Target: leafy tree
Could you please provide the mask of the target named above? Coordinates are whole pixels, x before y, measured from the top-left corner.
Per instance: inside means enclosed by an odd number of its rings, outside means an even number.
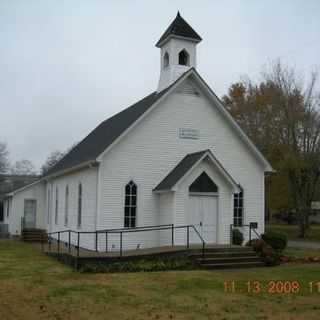
[[[24,160],[16,161],[15,163],[11,168],[11,173],[17,175],[36,175],[36,170],[34,166],[31,161],[30,161],[26,159],[22,159]]]
[[[300,236],[305,237],[309,228],[309,216],[311,212],[311,202],[315,196],[320,179],[320,115],[319,111],[320,103],[320,94],[316,87],[317,79],[317,73],[312,73],[309,81],[302,81],[293,69],[283,66],[279,60],[269,71],[264,73],[262,80],[258,85],[249,80],[238,83],[231,86],[227,96],[222,98],[231,114],[270,161],[278,172],[275,177],[271,177],[271,185],[281,187],[283,192],[281,197],[286,197],[285,206],[293,208],[299,221],[300,231]],[[274,188],[274,196],[271,203],[278,197],[278,188]]]
[[[0,174],[2,174],[7,173],[7,172],[9,168],[9,162],[8,158],[9,154],[7,147],[7,145],[3,142],[0,141]]]

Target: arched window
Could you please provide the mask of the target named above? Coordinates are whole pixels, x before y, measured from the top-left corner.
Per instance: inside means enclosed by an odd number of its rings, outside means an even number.
[[[132,181],[131,181],[126,185],[125,190],[125,197],[124,218],[124,227],[127,228],[132,228],[136,227],[136,221],[137,201],[137,188],[136,184]]]
[[[55,223],[57,226],[58,222],[58,212],[59,200],[58,187],[56,187],[55,198]]]
[[[167,51],[164,55],[163,62],[163,68],[165,68],[169,66],[169,55]]]
[[[69,199],[69,188],[67,184],[65,191],[65,210],[64,225],[67,226],[68,224],[68,215]]]
[[[188,53],[184,48],[179,54],[179,65],[183,65],[188,66],[190,65],[189,59],[189,55]]]
[[[239,192],[241,193],[235,193],[234,196],[234,226],[242,226],[243,224],[243,214],[244,208],[243,199],[243,191]]]
[[[189,188],[189,192],[199,193],[200,192],[205,192],[216,193],[218,192],[218,188],[217,186],[207,174],[208,173],[203,172],[190,186]]]
[[[78,207],[77,224],[78,228],[82,227],[81,226],[82,220],[82,185],[83,184],[79,183],[78,188]]]

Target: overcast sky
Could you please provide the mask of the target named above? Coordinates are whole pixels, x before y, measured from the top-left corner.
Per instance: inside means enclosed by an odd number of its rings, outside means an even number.
[[[23,158],[31,160],[37,168],[44,162],[49,152],[57,149],[64,150],[82,139],[98,124],[156,89],[159,76],[159,50],[154,45],[180,10],[182,16],[204,39],[198,46],[198,71],[219,96],[225,94],[230,85],[244,75],[257,79],[260,72],[267,63],[278,58],[307,74],[311,69],[320,68],[320,0],[280,0],[188,1],[80,0],[0,0],[0,141],[7,142],[12,162]]]

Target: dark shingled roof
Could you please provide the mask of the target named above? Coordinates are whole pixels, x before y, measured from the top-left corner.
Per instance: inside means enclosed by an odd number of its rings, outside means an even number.
[[[170,173],[158,184],[154,190],[155,191],[164,191],[171,190],[172,187],[186,174],[197,161],[201,159],[201,157],[209,150],[205,150],[203,151],[198,151],[200,152],[193,153],[186,155]]]
[[[141,116],[159,99],[173,86],[172,85],[160,92],[154,92],[144,98],[131,106],[103,122],[68,153],[52,168],[46,173],[46,176],[77,166],[89,161],[95,161],[98,156],[109,146],[129,127]]]
[[[177,15],[177,16],[164,33],[156,44],[156,47],[160,47],[159,46],[165,39],[171,35],[179,36],[192,39],[196,41],[200,42],[202,39],[186,21],[181,17],[179,11]]]
[[[0,174],[0,199],[4,197],[5,195],[6,194],[14,191],[34,182],[38,180],[39,180],[39,176],[31,175],[12,175]]]

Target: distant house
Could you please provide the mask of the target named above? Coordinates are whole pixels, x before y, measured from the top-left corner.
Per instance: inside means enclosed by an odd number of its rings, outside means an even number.
[[[128,108],[104,121],[66,155],[41,179],[8,194],[6,202],[9,209],[10,233],[21,234],[20,221],[24,216],[24,228],[43,228],[50,232],[68,229],[79,231],[91,231],[118,228],[134,228],[144,226],[171,224],[175,226],[193,225],[208,243],[226,244],[230,242],[230,224],[242,228],[248,240],[246,225],[255,221],[261,234],[264,230],[264,185],[265,173],[272,171],[272,167],[232,118],[213,91],[196,70],[197,60],[197,45],[202,39],[184,19],[178,14],[155,46],[160,49],[160,77],[157,89]],[[170,232],[133,232],[124,236],[123,245],[127,248],[142,248],[166,245],[172,236]],[[91,250],[95,247],[95,238],[83,235],[80,245]],[[185,243],[186,232],[175,233],[175,243]],[[108,247],[117,249],[119,244],[118,234],[109,240]],[[190,236],[191,243],[199,241],[194,231]]]
[[[8,223],[9,219],[9,204],[10,206],[9,200],[5,206],[4,204],[6,196],[6,195],[14,190],[21,188],[35,181],[39,180],[39,176],[27,175],[18,175],[0,174],[0,224],[4,224]]]

